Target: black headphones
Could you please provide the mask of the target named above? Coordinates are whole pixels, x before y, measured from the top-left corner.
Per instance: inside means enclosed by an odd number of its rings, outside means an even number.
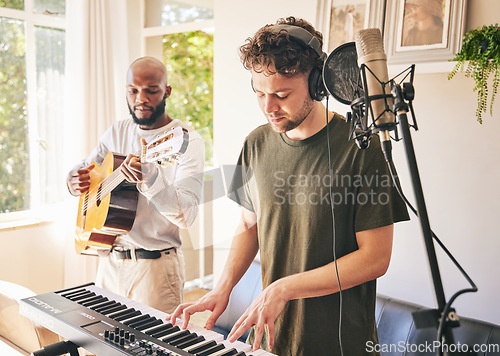
[[[271,29],[273,33],[278,33],[283,30],[287,31],[290,37],[296,40],[310,48],[316,52],[322,63],[321,67],[314,67],[311,71],[308,80],[308,85],[310,96],[313,100],[320,101],[326,96],[326,90],[324,85],[322,76],[323,66],[327,56],[327,54],[322,51],[320,42],[317,38],[304,28],[295,25],[280,24],[276,25],[272,25]],[[252,87],[253,89],[253,82]]]

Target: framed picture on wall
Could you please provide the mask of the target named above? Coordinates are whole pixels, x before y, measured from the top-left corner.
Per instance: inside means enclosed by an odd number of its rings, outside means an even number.
[[[393,0],[387,2],[385,17],[384,43],[389,63],[400,64],[408,64],[426,62],[440,62],[450,60],[459,50],[464,33],[466,0]]]
[[[318,22],[324,37],[324,51],[329,53],[339,46],[345,43],[354,41],[356,32],[364,28],[374,27],[383,28],[384,12],[384,0],[318,0]]]

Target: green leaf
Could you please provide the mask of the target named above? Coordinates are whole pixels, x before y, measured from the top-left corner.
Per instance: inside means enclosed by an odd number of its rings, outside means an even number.
[[[477,98],[478,106],[476,110],[476,117],[478,122],[482,124],[482,114],[487,111],[488,94],[491,92],[491,99],[489,109],[490,115],[493,116],[493,103],[496,96],[500,79],[500,27],[497,24],[488,26],[484,25],[475,29],[469,30],[464,36],[461,51],[450,61],[458,61],[452,72],[447,76],[450,81],[459,71],[463,71],[465,62],[469,61],[465,70],[465,76],[473,78],[475,86],[472,90],[477,92]],[[491,91],[488,88],[488,81],[491,74],[493,74],[493,82]]]

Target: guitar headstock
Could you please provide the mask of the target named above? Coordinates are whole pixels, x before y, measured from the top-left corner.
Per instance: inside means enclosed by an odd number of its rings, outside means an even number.
[[[163,165],[174,164],[186,150],[189,140],[189,135],[188,131],[179,126],[159,135],[145,146],[143,146],[143,151],[141,154],[141,163],[157,163]]]

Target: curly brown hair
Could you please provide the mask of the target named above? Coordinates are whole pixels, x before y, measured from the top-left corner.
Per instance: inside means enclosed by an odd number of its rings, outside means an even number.
[[[305,44],[298,40],[291,38],[286,30],[277,31],[273,30],[273,25],[265,25],[257,31],[253,37],[247,38],[246,42],[239,48],[240,57],[244,67],[249,70],[253,70],[257,72],[266,72],[271,74],[278,73],[284,75],[291,76],[300,73],[309,73],[312,68],[322,66],[322,60],[314,50]],[[291,17],[277,19],[276,25],[282,24],[302,27],[317,38],[322,46],[323,42],[323,35],[318,31],[308,22],[302,19]],[[274,66],[275,71],[270,70]]]

